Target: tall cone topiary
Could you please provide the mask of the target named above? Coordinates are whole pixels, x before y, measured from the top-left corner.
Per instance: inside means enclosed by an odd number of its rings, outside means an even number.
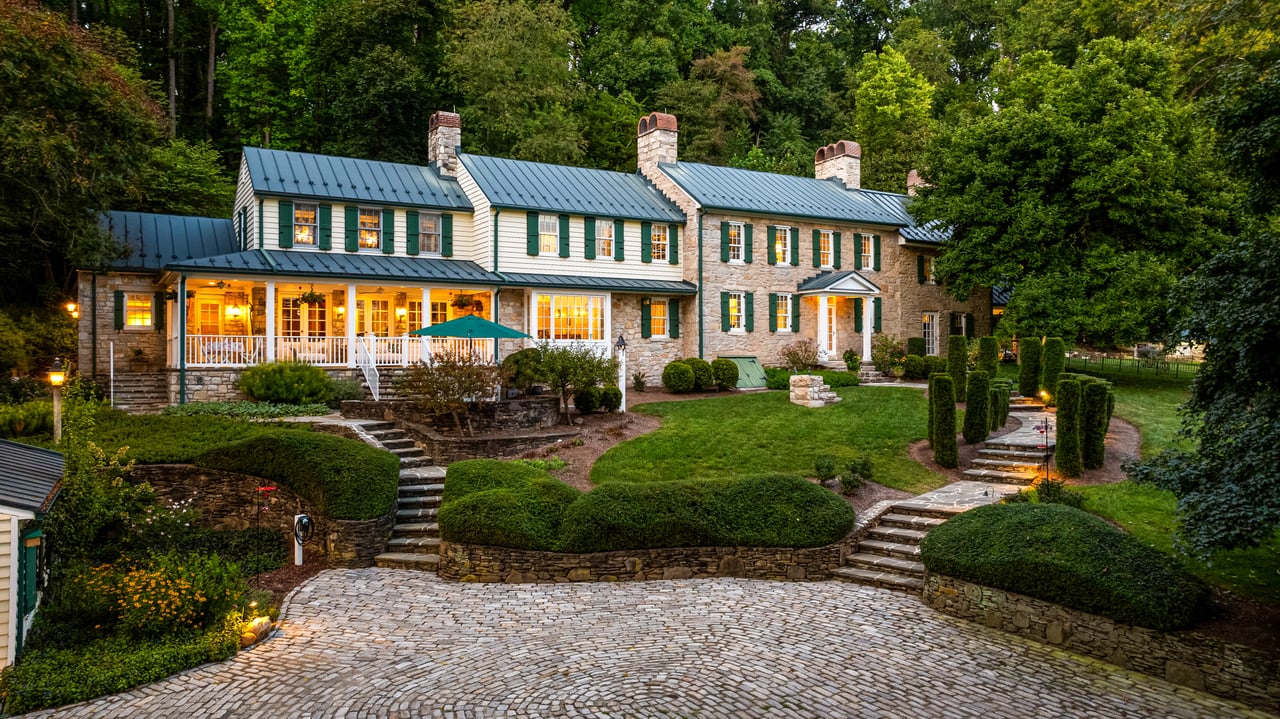
[[[936,407],[936,402],[937,396],[935,378],[939,376],[938,372],[929,376],[928,381],[928,431],[927,438],[931,449],[934,445],[935,435]]]
[[[1081,386],[1077,380],[1060,380],[1058,384],[1057,420],[1055,458],[1058,473],[1064,477],[1079,477],[1082,472],[1081,429]]]
[[[977,364],[977,369],[988,373],[989,377],[994,380],[997,376],[998,372],[999,356],[999,344],[995,337],[983,337],[978,339],[979,345]]]
[[[948,373],[953,379],[956,402],[966,402],[966,381],[968,357],[968,349],[966,336],[961,335],[950,335],[948,342]]]
[[[1096,382],[1085,386],[1082,399],[1081,421],[1082,425],[1082,464],[1085,469],[1099,469],[1105,464],[1105,440],[1108,424],[1107,412],[1109,388],[1105,384]]]
[[[1049,392],[1051,398],[1056,397],[1057,392],[1056,387],[1060,375],[1065,369],[1066,364],[1065,349],[1065,344],[1062,338],[1052,337],[1045,340],[1042,350],[1042,369],[1041,386]]]
[[[989,426],[989,431],[994,432],[999,429],[1002,425],[1000,421],[1001,413],[1000,407],[1001,393],[999,389],[993,386],[989,391],[989,404],[988,408]]]
[[[941,467],[952,468],[958,466],[958,449],[956,439],[956,404],[954,382],[949,374],[939,374],[935,376],[934,429],[934,459]]]
[[[980,371],[976,371],[968,375],[968,399],[963,429],[963,435],[967,444],[975,444],[986,439],[989,429],[990,422],[989,415],[989,404],[990,384],[987,373]]]
[[[1041,345],[1038,338],[1031,337],[1022,339],[1019,346],[1019,358],[1018,393],[1026,397],[1035,397],[1039,388],[1039,383],[1041,375]]]

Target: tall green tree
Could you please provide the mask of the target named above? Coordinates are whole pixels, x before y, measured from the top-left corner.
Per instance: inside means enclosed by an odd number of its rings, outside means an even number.
[[[751,128],[757,117],[760,94],[755,85],[755,75],[746,64],[751,51],[748,47],[737,46],[725,51],[720,51],[695,62],[688,78],[668,85],[659,92],[658,102],[678,116],[680,122],[682,159],[726,165],[732,157],[745,153],[752,143]]]
[[[866,188],[905,193],[907,173],[922,163],[926,145],[934,129],[932,110],[934,88],[922,74],[913,68],[902,54],[890,46],[880,53],[865,55],[854,77],[854,137],[861,144],[863,153],[862,184]]]

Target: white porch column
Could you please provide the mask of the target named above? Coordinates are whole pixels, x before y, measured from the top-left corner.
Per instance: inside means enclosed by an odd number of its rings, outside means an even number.
[[[347,339],[347,366],[353,369],[356,365],[356,350],[355,346],[357,331],[356,285],[350,282],[346,288],[346,311],[345,315],[346,325],[345,332]]]
[[[422,324],[423,328],[431,326],[432,322],[432,318],[430,296],[431,289],[425,287],[421,289],[422,309]],[[416,338],[420,345],[419,359],[423,362],[430,362],[430,337],[424,336]]]
[[[828,297],[824,294],[818,295],[818,334],[817,343],[819,350],[819,360],[825,361],[830,357],[829,349],[829,324]]]
[[[864,330],[862,334],[863,344],[863,351],[862,358],[863,362],[870,362],[871,358],[872,335],[874,329],[873,320],[874,316],[873,307],[874,298],[868,295],[863,297],[863,326]]]
[[[276,306],[276,287],[274,281],[266,281],[266,326],[265,335],[266,347],[265,358],[267,362],[273,362],[276,358],[277,313]]]

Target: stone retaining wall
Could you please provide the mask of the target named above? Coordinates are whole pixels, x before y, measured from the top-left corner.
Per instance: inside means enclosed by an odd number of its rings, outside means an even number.
[[[1263,652],[1191,632],[1166,633],[1117,623],[1110,619],[1063,607],[1049,602],[940,575],[928,574],[923,594],[924,602],[941,612],[1117,665],[1272,712],[1280,712],[1280,660]]]
[[[469,414],[471,427],[476,433],[505,432],[552,427],[560,421],[559,398],[551,396],[537,396],[499,402],[482,402],[475,405]],[[412,403],[405,401],[385,401],[352,400],[343,402],[341,410],[344,417],[356,419],[383,420],[390,421],[401,420],[425,426],[442,433],[456,433],[456,427],[452,418],[448,417],[439,418],[423,413]]]
[[[216,529],[244,529],[255,526],[277,528],[291,543],[294,514],[308,514],[316,521],[315,531],[306,548],[324,552],[331,567],[372,567],[374,557],[384,551],[395,520],[394,509],[382,517],[363,521],[334,520],[325,517],[309,502],[274,482],[247,475],[186,465],[136,465],[132,474],[134,481],[147,481],[161,498],[174,503],[187,502],[198,511],[201,524]],[[263,486],[277,486],[264,503],[257,488]]]
[[[555,583],[583,581],[639,581],[723,577],[735,577],[789,581],[818,581],[831,579],[831,570],[838,568],[847,549],[845,541],[821,547],[802,549],[745,547],[696,547],[630,550],[581,554],[556,553],[446,542],[441,545],[439,573],[443,579],[468,582]]]

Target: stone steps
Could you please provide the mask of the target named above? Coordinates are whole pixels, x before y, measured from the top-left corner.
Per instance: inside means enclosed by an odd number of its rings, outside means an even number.
[[[388,542],[388,551],[393,552],[402,551],[426,553],[437,553],[441,541],[439,537],[423,536],[393,536]]]
[[[439,555],[434,553],[402,552],[387,552],[376,556],[374,565],[380,568],[402,569],[434,572],[438,570],[440,559]]]
[[[868,537],[882,541],[901,543],[917,544],[928,533],[926,531],[893,527],[876,526],[867,531]]]
[[[398,509],[420,509],[434,507],[438,507],[441,500],[441,494],[437,492],[429,494],[416,494],[406,495],[402,493],[398,499]]]
[[[940,518],[909,514],[902,514],[891,512],[880,517],[879,526],[889,528],[899,528],[926,531],[946,521]]]
[[[878,587],[893,590],[915,593],[922,592],[924,585],[924,577],[917,577],[890,571],[869,570],[857,567],[846,566],[832,570],[832,574],[836,580]]]
[[[1001,457],[1013,459],[1024,459],[1034,461],[1043,459],[1045,453],[1035,451],[985,448],[978,451],[979,456],[995,458]]]
[[[971,461],[971,467],[978,469],[1000,469],[1011,472],[1034,472],[1040,469],[1042,463],[1016,458],[989,458],[981,457]]]
[[[410,522],[416,522],[430,520],[434,521],[438,514],[438,507],[419,507],[410,509],[397,509],[396,514],[397,521]]]
[[[860,541],[857,547],[860,553],[879,554],[915,560],[919,560],[920,552],[918,544],[908,544],[870,539],[865,539]]]
[[[1031,485],[1035,480],[1037,476],[1034,472],[1015,472],[990,469],[967,469],[962,473],[967,478],[977,481],[992,482],[1006,484],[1012,484]]]

